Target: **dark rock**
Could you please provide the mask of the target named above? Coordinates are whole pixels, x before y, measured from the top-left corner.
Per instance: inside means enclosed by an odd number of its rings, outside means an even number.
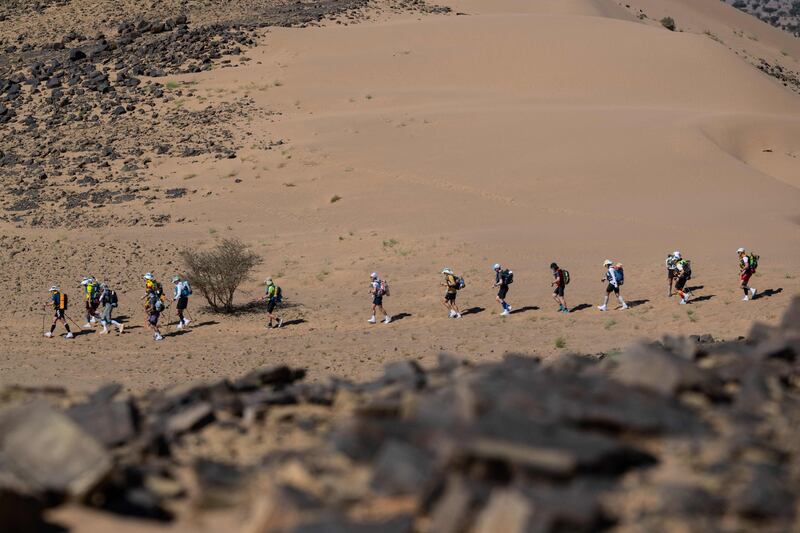
[[[375,462],[371,484],[372,488],[381,493],[392,495],[408,494],[420,491],[432,480],[434,463],[432,457],[421,450],[398,441],[389,440],[383,444]]]
[[[721,381],[709,372],[698,367],[693,363],[675,355],[656,345],[640,343],[628,349],[616,358],[616,367],[612,373],[612,377],[625,384],[649,389],[665,395],[675,395],[684,391],[696,391],[704,393],[714,398],[723,397],[722,385]]]
[[[210,509],[224,507],[229,507],[241,502],[250,480],[249,474],[237,466],[206,459],[199,459],[194,464],[193,470],[199,494],[199,504],[201,508]]]
[[[164,426],[165,432],[169,435],[175,436],[200,429],[213,421],[215,417],[213,411],[212,406],[208,403],[203,402],[192,405],[175,413],[170,415],[166,420]]]
[[[732,503],[735,510],[741,515],[750,518],[759,519],[794,516],[794,504],[796,496],[790,488],[789,484],[782,476],[777,467],[768,465],[760,465],[753,468],[746,483],[735,495]]]
[[[424,371],[416,361],[398,361],[387,364],[384,368],[384,372],[383,381],[387,383],[407,383],[416,387],[420,387],[424,386],[426,380]]]
[[[81,50],[79,49],[72,49],[69,54],[69,60],[74,62],[82,60],[86,58],[87,57],[85,53]]]
[[[57,494],[81,498],[94,488],[109,474],[112,464],[109,456],[99,443],[68,418],[43,403],[34,403],[5,412],[0,419],[0,453],[7,459],[7,463],[15,476],[30,486]]]
[[[259,369],[253,371],[241,378],[233,382],[232,386],[234,390],[241,391],[252,391],[267,385],[287,385],[303,377],[305,372],[290,369],[288,366],[266,367]]]
[[[102,398],[92,399],[89,403],[72,406],[66,413],[76,423],[99,442],[108,447],[116,446],[132,440],[137,435],[137,413],[132,401],[112,401]],[[101,392],[104,396],[109,393]]]

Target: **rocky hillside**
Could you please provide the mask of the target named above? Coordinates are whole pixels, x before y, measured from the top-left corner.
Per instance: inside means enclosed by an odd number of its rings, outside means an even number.
[[[281,0],[240,0],[229,3],[221,14],[215,1],[144,3],[98,0],[77,3],[51,0],[31,3],[13,1],[0,4],[0,145],[0,187],[4,188],[0,219],[20,226],[71,227],[88,225],[90,211],[93,225],[162,225],[167,220],[118,219],[112,206],[138,200],[146,201],[155,193],[142,184],[142,175],[157,157],[201,157],[234,158],[241,143],[232,132],[238,119],[257,116],[248,98],[192,110],[184,107],[185,98],[194,96],[191,85],[161,81],[165,76],[221,68],[236,68],[250,60],[244,53],[262,37],[261,29],[270,26],[303,26],[326,23],[352,24],[381,11],[439,11],[419,0],[320,0],[300,2]],[[158,198],[170,199],[186,191],[159,191]]]
[[[768,23],[783,30],[791,33],[800,37],[800,0],[722,0],[727,3]]]
[[[444,355],[436,368],[424,369],[411,360],[388,364],[382,378],[366,384],[335,380],[306,384],[303,370],[278,367],[259,369],[237,379],[183,386],[138,397],[123,396],[119,385],[109,385],[84,398],[60,389],[7,388],[0,397],[6,408],[0,414],[0,530],[37,531],[58,517],[44,511],[55,506],[77,504],[158,521],[201,521],[204,512],[231,512],[240,531],[379,531],[388,532],[597,531],[616,525],[626,530],[710,531],[723,522],[728,530],[797,531],[799,526],[800,477],[800,300],[796,298],[779,327],[753,326],[748,339],[720,343],[707,336],[638,344],[621,353],[563,357],[541,362],[535,357],[508,356],[504,362],[473,367]]]

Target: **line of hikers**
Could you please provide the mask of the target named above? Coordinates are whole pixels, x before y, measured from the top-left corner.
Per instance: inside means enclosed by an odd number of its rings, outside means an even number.
[[[86,322],[83,326],[74,325],[80,329],[90,329],[99,321],[102,328],[98,333],[107,335],[109,326],[115,326],[121,335],[125,326],[111,317],[119,303],[117,293],[105,282],[99,282],[92,276],[87,276],[80,284],[84,297]],[[150,272],[143,276],[145,283],[144,308],[148,326],[157,342],[163,339],[159,326],[160,317],[170,306],[162,286]],[[666,262],[668,289],[667,296],[680,295],[679,304],[686,305],[693,296],[686,285],[692,276],[691,261],[683,258],[679,250],[667,255]],[[610,296],[613,292],[618,301],[620,310],[629,309],[620,292],[625,279],[623,265],[605,259],[603,280],[606,285],[603,303],[597,307],[601,311],[607,311]],[[455,274],[452,268],[446,267],[441,271],[445,293],[442,303],[451,318],[461,318],[462,314],[456,302],[458,293],[467,286],[464,278]],[[387,324],[392,323],[392,316],[384,309],[383,298],[390,296],[389,283],[375,272],[370,275],[370,294],[372,298],[372,313],[368,322],[375,325],[379,313],[383,316],[382,323]],[[68,322],[68,298],[56,284],[50,288],[50,297],[45,306],[51,306],[54,312],[53,320],[49,331],[45,332],[45,337],[52,337],[57,324],[62,323],[67,333],[66,338],[74,338]],[[176,274],[172,279],[173,285],[173,297],[178,317],[177,329],[183,329],[191,322],[187,309],[192,290],[188,280]],[[759,256],[739,247],[737,254],[739,258],[740,286],[744,293],[743,301],[752,300],[756,294],[756,289],[749,286],[749,281],[758,268]],[[492,287],[497,289],[496,300],[502,309],[501,316],[511,315],[512,308],[506,300],[510,286],[514,281],[514,272],[495,263],[492,268],[494,273]],[[274,312],[283,299],[282,289],[270,278],[265,279],[265,293],[260,301],[266,301],[268,321],[266,328],[282,327],[283,319]],[[559,306],[558,312],[570,313],[565,296],[566,287],[570,282],[570,272],[553,262],[550,266],[552,277],[552,297]]]
[[[692,275],[691,262],[683,257],[679,251],[675,251],[667,256],[666,262],[668,285],[668,298],[676,294],[680,297],[679,304],[686,305],[693,295],[686,286]],[[601,281],[606,283],[604,302],[596,308],[603,312],[607,311],[610,296],[613,292],[618,301],[620,310],[630,309],[620,293],[625,278],[623,265],[607,259],[603,264],[605,271]],[[456,302],[458,293],[467,286],[464,278],[455,274],[452,268],[446,267],[440,272],[444,278],[440,286],[446,287],[442,304],[448,312],[450,318],[461,318],[462,314]],[[514,272],[497,263],[492,266],[494,273],[494,281],[491,288],[497,288],[496,300],[502,309],[500,316],[510,316],[512,308],[506,300],[510,286],[514,280]],[[751,276],[757,271],[759,255],[746,252],[744,248],[738,248],[737,253],[739,261],[741,287],[744,293],[743,302],[752,299],[756,293],[756,289],[748,286]],[[384,317],[382,323],[389,324],[393,317],[383,308],[383,296],[389,296],[388,283],[373,272],[370,277],[370,293],[373,297],[372,314],[368,322],[374,325],[377,321],[376,315],[379,311]],[[565,296],[566,287],[570,282],[570,273],[554,262],[549,265],[553,278],[550,285],[553,289],[552,297],[559,306],[558,312],[570,313]],[[673,282],[675,290],[673,294]]]

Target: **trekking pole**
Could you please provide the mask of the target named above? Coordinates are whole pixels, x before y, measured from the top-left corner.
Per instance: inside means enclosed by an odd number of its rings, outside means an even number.
[[[77,331],[83,331],[82,327],[78,324],[71,318],[65,313],[64,316],[77,328]]]

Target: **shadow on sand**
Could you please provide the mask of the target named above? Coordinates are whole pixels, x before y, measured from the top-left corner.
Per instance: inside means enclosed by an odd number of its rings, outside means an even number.
[[[509,313],[513,315],[515,314],[519,314],[524,313],[528,311],[535,311],[541,309],[537,306],[525,306],[518,309],[513,310]]]
[[[481,313],[481,312],[485,311],[485,308],[479,307],[474,307],[467,309],[462,312],[462,316],[477,314]]]
[[[756,294],[753,300],[757,300],[761,298],[767,298],[783,292],[783,288],[779,288],[775,289],[768,289],[763,291]]]

